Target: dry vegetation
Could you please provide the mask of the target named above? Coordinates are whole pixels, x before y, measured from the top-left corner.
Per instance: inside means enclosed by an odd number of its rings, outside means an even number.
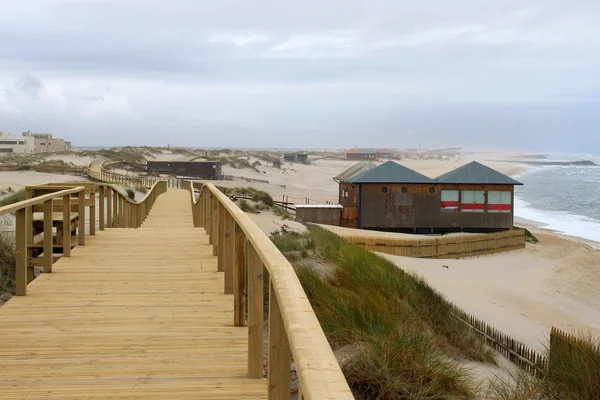
[[[304,235],[286,230],[273,233],[272,240],[293,264],[312,305],[332,347],[338,349],[347,346],[358,346],[357,353],[341,366],[349,383],[362,397],[370,399],[436,399],[454,396],[469,397],[474,395],[474,387],[466,370],[461,367],[461,360],[471,360],[494,363],[494,353],[472,334],[464,324],[452,316],[450,304],[424,281],[402,271],[388,261],[323,230],[313,229]],[[324,273],[322,265],[329,265],[330,270]]]
[[[321,229],[312,229],[303,235],[285,228],[272,234],[271,239],[292,263],[333,349],[352,349],[353,355],[340,363],[350,386],[364,399],[420,399],[477,398],[485,391],[483,398],[494,400],[579,400],[600,399],[600,356],[599,343],[587,335],[574,344],[555,340],[546,352],[549,361],[547,372],[543,377],[533,377],[522,370],[493,380],[487,388],[482,388],[471,381],[470,374],[462,366],[466,360],[494,363],[495,353],[470,332],[469,328],[451,315],[452,305],[420,278],[404,272],[386,260]]]

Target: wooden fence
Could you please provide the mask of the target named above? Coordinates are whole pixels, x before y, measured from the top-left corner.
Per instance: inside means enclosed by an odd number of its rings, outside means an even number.
[[[525,234],[523,230],[512,230],[494,233],[465,234],[465,233],[440,236],[409,235],[395,234],[394,237],[385,233],[344,229],[346,230],[332,230],[348,241],[362,246],[369,250],[393,255],[420,258],[449,259],[479,256],[525,248]]]
[[[292,357],[296,365],[299,383],[298,398],[307,400],[344,399],[354,399],[352,394],[331,348],[291,264],[257,225],[225,195],[212,184],[203,184],[197,199],[192,182],[187,182],[193,209],[194,226],[205,228],[209,236],[209,243],[213,245],[213,254],[218,256],[218,270],[224,272],[224,293],[234,295],[234,326],[248,326],[248,373],[250,378],[262,378],[264,373],[263,360],[263,328],[264,324],[263,297],[263,275],[264,267],[269,272],[268,349],[267,374],[270,399],[290,398],[290,361]]]
[[[33,267],[42,265],[44,273],[52,272],[52,264],[61,257],[70,257],[72,246],[85,246],[86,222],[89,222],[89,235],[96,235],[96,195],[98,191],[99,221],[99,229],[103,230],[107,227],[137,228],[141,225],[158,196],[167,190],[166,181],[156,182],[141,202],[134,202],[109,185],[100,185],[81,182],[70,184],[65,183],[28,186],[26,190],[28,199],[0,208],[0,215],[16,212],[15,233],[15,295],[27,295],[27,284],[34,279]],[[34,196],[36,187],[47,194]],[[41,215],[37,218],[34,211],[41,206]],[[55,203],[61,204],[59,213]],[[58,230],[55,238],[53,231],[54,227]],[[43,234],[42,242],[36,239]],[[36,248],[41,255],[35,256]],[[74,227],[77,235],[72,236]],[[76,212],[72,213],[74,207]]]
[[[542,376],[546,370],[547,366],[547,360],[546,356],[530,348],[521,342],[513,338],[483,321],[478,319],[472,315],[453,305],[453,315],[464,323],[469,326],[472,332],[483,339],[485,343],[493,348],[509,360],[514,363],[522,369],[534,376]]]

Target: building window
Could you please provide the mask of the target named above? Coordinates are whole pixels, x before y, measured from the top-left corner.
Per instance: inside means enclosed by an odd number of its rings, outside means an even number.
[[[509,213],[512,211],[512,193],[509,191],[488,191],[488,212],[492,212]]]
[[[0,153],[13,153],[13,149],[11,148],[0,148]]]
[[[381,190],[383,193],[387,193],[388,192],[388,188],[386,187],[382,187]]]
[[[463,190],[461,194],[462,196],[461,207],[461,211],[466,212],[485,212],[485,191],[479,190]]]
[[[429,193],[434,193],[435,192],[435,188],[434,187],[430,187],[429,189]]]
[[[20,145],[25,145],[25,141],[21,140],[17,143]]]
[[[401,193],[407,193],[408,191],[407,187],[402,187],[401,191],[403,192]]]
[[[441,211],[450,211],[452,212],[459,211],[459,190],[441,190]]]

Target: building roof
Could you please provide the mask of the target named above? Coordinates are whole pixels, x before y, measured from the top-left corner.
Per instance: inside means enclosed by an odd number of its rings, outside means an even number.
[[[333,177],[334,181],[343,182],[348,181],[348,179],[363,172],[376,167],[375,163],[369,162],[359,162],[341,173]]]
[[[440,176],[435,179],[438,183],[459,184],[470,184],[493,185],[523,185],[523,184],[493,169],[475,161],[474,161],[465,165]]]
[[[365,183],[420,183],[427,184],[436,183],[434,180],[413,170],[391,161],[385,163],[354,176],[348,179],[347,182],[360,184]]]
[[[378,150],[374,149],[351,149],[346,151],[347,154],[376,154]]]

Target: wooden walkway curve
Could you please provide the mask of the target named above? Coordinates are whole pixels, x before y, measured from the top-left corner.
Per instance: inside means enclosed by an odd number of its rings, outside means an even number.
[[[69,258],[63,258],[55,263],[51,274],[43,274],[29,284],[27,296],[13,297],[0,311],[0,399],[265,399],[267,391],[267,379],[247,379],[247,328],[233,326],[233,295],[223,294],[223,273],[217,272],[217,260],[204,229],[194,228],[189,191],[171,189],[158,198],[147,219],[139,229],[108,229],[86,239],[86,245],[76,247]]]

